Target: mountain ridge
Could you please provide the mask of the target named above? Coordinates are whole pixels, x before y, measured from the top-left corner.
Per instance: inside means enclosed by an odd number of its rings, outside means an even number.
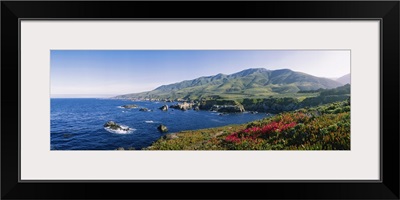
[[[121,95],[114,97],[117,98],[150,99],[196,99],[213,96],[242,97],[253,97],[272,96],[277,94],[296,93],[299,91],[310,90],[315,90],[320,88],[329,89],[344,85],[336,81],[330,79],[313,76],[302,72],[298,72],[287,69],[270,70],[263,68],[250,68],[231,74],[224,74],[220,73],[212,76],[203,76],[195,79],[187,80],[166,85],[162,85],[151,91]]]
[[[349,74],[351,73],[347,74],[343,76],[336,79],[335,81],[339,82],[343,84],[350,84],[351,80],[351,75]]]

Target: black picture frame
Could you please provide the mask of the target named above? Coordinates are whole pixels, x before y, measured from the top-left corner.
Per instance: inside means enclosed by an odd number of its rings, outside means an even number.
[[[255,1],[251,2],[233,1],[220,1],[216,2],[206,1],[199,2],[179,1],[172,2],[162,1],[157,2],[153,1],[141,2],[134,1],[1,1],[1,143],[1,199],[195,199],[214,198],[223,199],[385,199],[399,199],[399,58],[399,13],[400,5],[399,1],[273,1]],[[19,19],[165,19],[163,18],[184,20],[243,19],[333,19],[337,20],[360,19],[381,19],[381,130],[382,134],[381,143],[382,147],[381,168],[382,180],[377,182],[360,181],[354,182],[288,182],[284,181],[264,182],[195,181],[175,182],[166,181],[162,182],[98,182],[94,181],[24,182],[19,181],[19,116],[21,111],[20,102],[19,47]],[[147,189],[154,192],[148,193]]]

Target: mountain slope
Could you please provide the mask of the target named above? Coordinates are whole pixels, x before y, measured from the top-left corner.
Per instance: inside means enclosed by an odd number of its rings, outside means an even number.
[[[160,86],[154,90],[146,92],[122,95],[115,97],[118,98],[128,98],[143,99],[147,98],[158,99],[176,99],[180,98],[191,99],[197,99],[207,97],[218,96],[226,98],[259,97],[263,97],[272,96],[278,94],[295,93],[301,90],[315,90],[321,88],[333,88],[343,85],[340,83],[329,79],[316,77],[311,75],[286,69],[274,70],[269,70],[262,68],[251,68],[230,75],[220,74],[213,76],[208,76],[167,85]]]
[[[350,74],[347,74],[335,80],[338,82],[344,84],[350,84],[351,80],[351,78]]]

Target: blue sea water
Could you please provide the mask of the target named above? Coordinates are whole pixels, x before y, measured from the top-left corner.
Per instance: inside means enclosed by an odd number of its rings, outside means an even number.
[[[195,111],[191,110],[185,111],[170,109],[167,111],[158,110],[165,102],[159,102],[139,101],[133,102],[128,100],[106,99],[62,99],[55,98],[51,100],[51,150],[113,150],[119,147],[141,149],[148,146],[165,134],[177,132],[185,130],[191,130],[223,126],[231,124],[240,124],[267,117],[265,113],[261,114],[240,113],[236,114],[218,115],[218,113],[207,111]],[[102,126],[109,120],[114,121],[119,124],[129,127],[131,131],[120,133],[110,132]],[[169,133],[160,133],[156,128],[161,124],[167,125]],[[127,104],[137,104],[139,108],[127,109],[120,107]],[[150,112],[143,112],[138,110],[141,106],[150,109]],[[165,103],[171,105],[175,103]]]

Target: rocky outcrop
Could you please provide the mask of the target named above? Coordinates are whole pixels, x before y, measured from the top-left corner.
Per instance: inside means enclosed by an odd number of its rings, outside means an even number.
[[[194,106],[193,110],[198,111],[200,110],[199,106]]]
[[[160,109],[160,110],[164,111],[168,111],[168,105],[164,105],[158,109]]]
[[[167,140],[171,139],[175,139],[180,137],[175,133],[170,133],[172,134],[167,134],[162,137],[163,139],[167,139]]]
[[[138,108],[138,106],[134,104],[130,104],[126,105],[120,106],[127,109],[135,108]]]
[[[140,108],[139,111],[147,112],[150,111],[149,109],[145,108]]]
[[[192,109],[192,107],[196,104],[192,103],[182,102],[184,103],[180,103],[173,105],[171,105],[170,108],[179,109],[183,111],[185,111],[191,109]]]
[[[218,105],[218,106],[229,105],[241,105],[240,103],[234,100],[228,100],[219,99],[215,100],[202,100],[199,105],[199,108],[202,110],[210,110],[213,106]]]
[[[157,127],[157,128],[160,132],[164,133],[168,132],[168,128],[164,125],[162,124]]]
[[[198,110],[206,110],[215,111],[223,113],[231,113],[244,112],[245,110],[244,106],[238,102],[234,100],[225,100],[220,99],[216,100],[203,100],[199,103]]]
[[[103,127],[108,128],[114,130],[130,131],[129,130],[129,128],[124,128],[119,125],[113,121],[109,121],[103,125],[105,126]]]
[[[214,105],[211,109],[211,111],[215,111],[225,113],[231,113],[244,112],[245,110],[243,106],[241,105]]]

